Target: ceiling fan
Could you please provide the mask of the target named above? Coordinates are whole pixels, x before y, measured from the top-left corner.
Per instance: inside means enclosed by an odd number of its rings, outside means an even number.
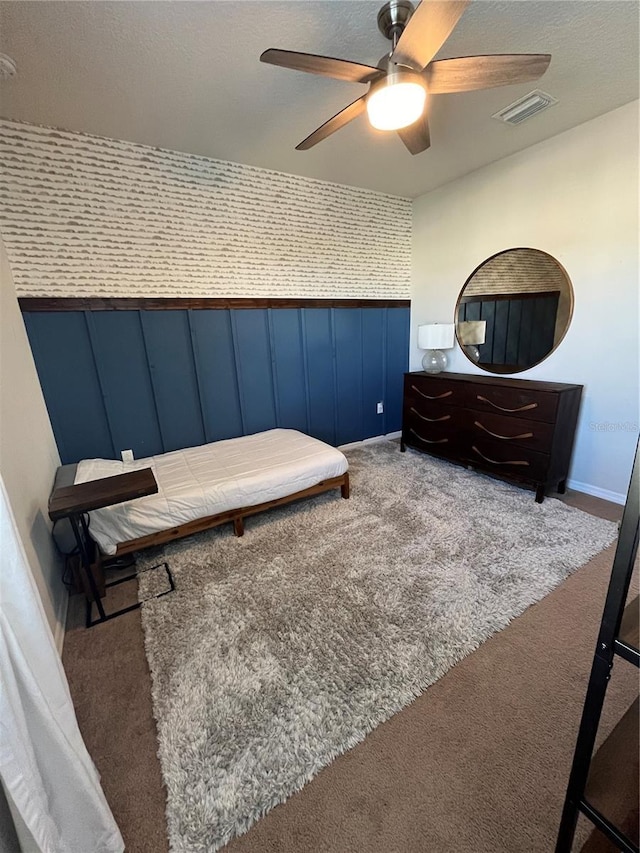
[[[468,91],[537,80],[546,70],[552,57],[547,54],[502,54],[437,60],[433,59],[460,19],[470,0],[424,0],[415,8],[409,0],[387,0],[378,13],[378,26],[383,35],[393,43],[390,53],[382,58],[376,67],[340,59],[286,50],[268,49],[259,57],[262,62],[337,79],[369,85],[368,92],[354,101],[323,124],[296,146],[296,150],[307,150],[337,131],[366,111],[371,125],[380,130],[396,130],[408,150],[415,155],[430,147],[430,134],[425,105],[427,95]]]

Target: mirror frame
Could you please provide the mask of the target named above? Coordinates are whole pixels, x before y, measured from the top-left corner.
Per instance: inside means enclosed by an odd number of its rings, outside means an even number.
[[[478,264],[464,282],[457,299],[454,314],[454,323],[456,340],[461,351],[470,362],[484,372],[494,375],[510,375],[526,371],[540,364],[555,352],[566,336],[572,322],[575,302],[575,294],[572,282],[564,266],[552,254],[533,247],[519,246],[502,250],[493,254]],[[460,339],[458,332],[458,317],[460,305],[466,288],[478,271],[495,258],[505,254],[523,250],[534,252],[544,255],[553,261],[563,275],[569,290],[569,309],[566,323],[562,334],[552,348],[544,356],[534,363],[519,368],[515,370],[511,369],[502,371],[488,368],[470,357]]]

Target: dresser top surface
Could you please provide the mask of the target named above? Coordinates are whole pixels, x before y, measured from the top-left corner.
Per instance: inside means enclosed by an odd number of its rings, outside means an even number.
[[[514,387],[523,386],[530,390],[549,391],[553,392],[571,389],[582,389],[583,385],[521,379],[512,377],[505,377],[493,375],[489,376],[482,374],[467,374],[448,372],[443,372],[435,374],[422,371],[405,372],[405,376],[418,377],[426,377],[451,381],[471,382],[475,384],[508,387]]]

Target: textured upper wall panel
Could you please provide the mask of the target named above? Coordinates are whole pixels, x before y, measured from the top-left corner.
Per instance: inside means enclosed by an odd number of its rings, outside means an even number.
[[[503,252],[486,261],[473,275],[465,290],[465,296],[478,295],[557,291],[564,292],[568,291],[567,276],[560,264],[552,257],[538,250],[525,248],[518,248]]]
[[[237,164],[119,141],[2,120],[0,124],[0,224],[19,296],[193,297],[409,298],[410,287],[411,241],[411,201],[401,198]]]

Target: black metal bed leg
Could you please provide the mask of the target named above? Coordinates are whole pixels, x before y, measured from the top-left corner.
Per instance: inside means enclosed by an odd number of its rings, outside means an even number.
[[[101,622],[106,619],[106,613],[102,604],[99,591],[91,568],[91,557],[89,549],[88,529],[83,516],[80,516],[80,523],[77,516],[72,514],[69,518],[78,549],[81,565],[86,575],[89,587],[96,603]],[[91,626],[91,621],[92,601],[88,598],[87,602],[86,623],[87,628]]]

